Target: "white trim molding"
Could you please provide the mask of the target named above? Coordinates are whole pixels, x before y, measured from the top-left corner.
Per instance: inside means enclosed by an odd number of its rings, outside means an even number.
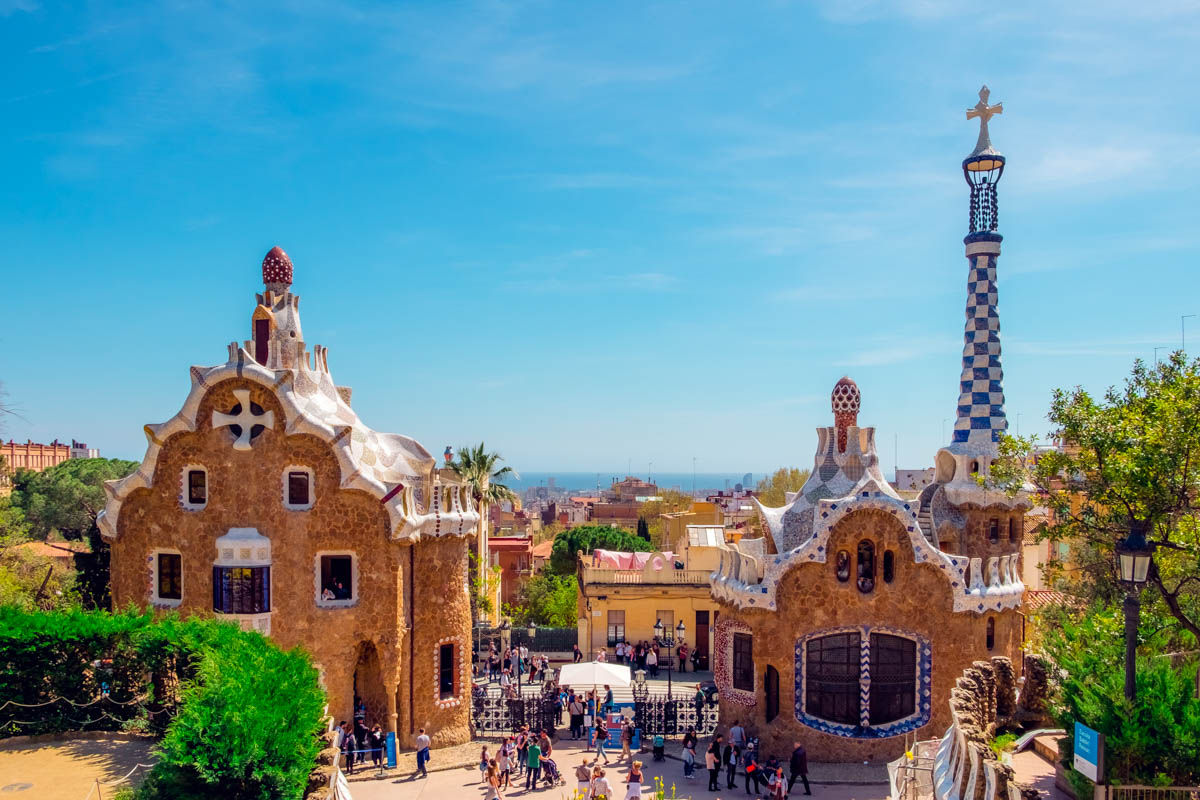
[[[464,687],[469,684],[470,680],[468,673],[467,659],[463,659],[463,645],[461,636],[442,637],[436,642],[433,653],[433,685],[435,706],[442,709],[456,707],[461,704]],[[448,698],[442,698],[440,686],[440,656],[442,645],[452,644],[454,654],[456,682],[452,696]]]
[[[359,560],[356,552],[348,550],[321,550],[316,553],[314,561],[314,595],[315,603],[318,608],[328,609],[354,607],[359,602]],[[323,588],[321,584],[321,577],[322,573],[321,560],[325,557],[349,557],[351,561],[351,598],[340,600],[326,600],[322,598]]]
[[[199,464],[186,464],[180,474],[180,488],[178,499],[181,507],[188,511],[200,511],[207,507],[210,487],[207,468]],[[201,471],[205,477],[205,501],[201,503],[192,503],[189,498],[189,474],[195,471]]]
[[[183,588],[182,554],[180,550],[172,548],[155,548],[150,551],[148,567],[150,579],[149,595],[152,606],[164,608],[176,608],[182,604]],[[164,598],[159,596],[159,556],[165,554],[180,556],[181,563],[180,576],[180,598]]]
[[[285,509],[292,511],[303,511],[310,510],[315,505],[315,476],[312,468],[302,465],[290,464],[284,468],[281,478],[282,486],[282,503]],[[301,472],[307,475],[308,483],[308,503],[294,504],[290,502],[289,480],[290,473]]]

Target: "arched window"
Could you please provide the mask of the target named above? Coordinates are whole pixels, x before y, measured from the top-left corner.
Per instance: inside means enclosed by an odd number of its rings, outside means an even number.
[[[998,542],[999,530],[999,520],[996,518],[990,518],[988,525],[988,538],[990,543],[994,543]]]
[[[765,671],[764,681],[765,687],[765,722],[770,723],[778,716],[780,699],[779,690],[779,674],[775,666],[768,666]]]
[[[995,641],[995,617],[988,617],[986,623],[986,649],[990,651],[993,650]]]
[[[858,544],[857,553],[857,587],[861,592],[866,593],[873,591],[875,584],[875,551],[873,543],[868,540],[863,540]]]
[[[848,551],[842,550],[836,554],[836,573],[837,579],[841,582],[848,582],[850,575],[850,557]]]
[[[1015,543],[1017,540],[1015,518],[1010,517],[1008,521],[1008,535],[1010,543]]]
[[[886,583],[891,583],[894,579],[894,552],[890,550],[885,550],[883,557],[883,578]]]
[[[915,712],[916,703],[917,666],[916,657],[916,642],[911,639],[887,634],[872,633],[870,637],[870,721],[873,726],[908,717]]]
[[[979,472],[979,463],[977,460],[973,460],[970,464],[970,472],[973,476]]]
[[[820,719],[856,726],[860,722],[859,699],[861,636],[856,631],[822,637],[809,641],[806,648],[805,712]]]

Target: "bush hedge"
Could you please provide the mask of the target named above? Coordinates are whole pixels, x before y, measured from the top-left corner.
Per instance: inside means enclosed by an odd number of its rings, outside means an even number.
[[[87,730],[143,730],[164,735],[158,747],[160,760],[137,794],[143,800],[159,798],[301,798],[321,744],[325,698],[308,655],[299,649],[285,652],[257,633],[245,632],[228,623],[136,612],[31,612],[0,607],[0,701],[16,701],[0,708],[0,736]]]

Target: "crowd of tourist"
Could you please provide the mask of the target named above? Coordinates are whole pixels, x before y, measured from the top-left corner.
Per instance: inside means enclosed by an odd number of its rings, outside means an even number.
[[[382,768],[387,736],[379,724],[368,726],[366,719],[366,709],[361,700],[356,699],[354,717],[353,721],[342,720],[336,729],[334,744],[342,754],[346,773],[352,774],[356,763],[362,766],[369,760],[374,768]]]
[[[665,644],[656,636],[653,640],[634,643],[625,640],[617,642],[613,649],[613,658],[616,663],[630,666],[633,670],[643,670],[652,678],[658,676],[659,667],[671,657],[671,647]],[[674,647],[673,667],[680,672],[686,672],[689,658],[691,662],[693,671],[699,671],[701,658],[699,653],[691,650],[684,641]],[[608,648],[602,647],[596,651],[595,660],[599,662],[609,662]],[[576,644],[573,655],[575,664],[582,660],[582,654]]]
[[[506,696],[515,698],[518,694],[520,682],[519,676],[524,677],[527,684],[536,684],[544,679],[550,666],[549,656],[544,654],[530,654],[528,647],[524,645],[514,646],[500,649],[495,641],[488,641],[486,651],[478,652],[472,662],[472,678],[486,677],[489,684],[494,682],[499,684],[501,692]]]

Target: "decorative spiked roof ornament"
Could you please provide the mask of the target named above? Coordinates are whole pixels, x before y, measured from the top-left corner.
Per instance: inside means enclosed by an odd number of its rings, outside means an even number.
[[[265,256],[262,263],[263,284],[277,291],[281,291],[292,283],[293,277],[293,265],[288,255],[280,247],[275,246]]]
[[[846,375],[836,383],[831,395],[831,404],[835,422],[838,452],[844,453],[846,449],[848,428],[857,426],[857,416],[861,406],[861,393],[856,383]]]
[[[1006,158],[994,149],[990,139],[989,122],[992,117],[1003,113],[1003,104],[988,105],[990,90],[985,84],[979,91],[979,102],[965,112],[968,120],[979,118],[980,130],[975,150],[962,162],[964,176],[971,189],[969,228],[971,233],[996,231],[998,224],[998,211],[996,186],[1002,175]]]

